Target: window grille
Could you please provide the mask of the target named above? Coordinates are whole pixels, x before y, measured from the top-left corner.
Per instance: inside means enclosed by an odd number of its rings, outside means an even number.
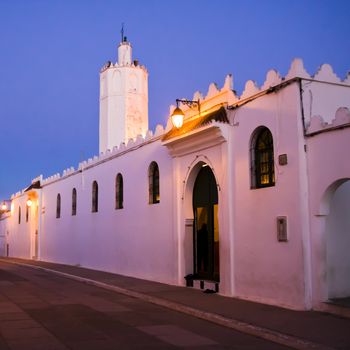
[[[72,193],[72,216],[75,216],[77,212],[77,192],[75,188],[73,188]]]
[[[123,178],[121,174],[120,173],[116,176],[115,189],[115,209],[122,209],[123,207]]]
[[[57,194],[56,210],[56,218],[60,218],[61,214],[61,198],[60,194]]]
[[[251,178],[252,188],[260,188],[274,186],[275,184],[274,162],[274,158],[273,141],[272,135],[269,129],[265,127],[260,127],[255,134],[252,140],[251,153]]]
[[[26,222],[28,222],[29,218],[29,207],[30,206],[26,205]]]
[[[98,185],[96,181],[94,181],[92,185],[92,212],[98,212]]]
[[[149,204],[155,204],[160,202],[160,188],[159,169],[158,165],[156,162],[152,162],[149,167],[149,173],[148,171],[149,181]]]

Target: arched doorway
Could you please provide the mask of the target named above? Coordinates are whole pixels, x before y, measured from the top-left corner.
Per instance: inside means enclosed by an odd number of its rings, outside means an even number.
[[[213,172],[207,164],[203,164],[196,178],[193,191],[194,232],[193,236],[194,260],[194,274],[195,278],[217,281],[219,281],[219,238],[218,215],[218,194],[216,181]]]
[[[328,299],[346,299],[350,306],[350,256],[349,252],[350,248],[350,180],[338,184],[329,200],[329,213],[326,220],[326,255],[327,279]]]

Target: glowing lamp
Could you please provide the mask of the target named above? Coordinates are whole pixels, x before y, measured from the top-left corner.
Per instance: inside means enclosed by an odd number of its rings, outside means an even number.
[[[7,206],[6,203],[2,203],[1,208],[1,210],[6,211],[7,210]]]
[[[28,207],[31,207],[33,203],[31,199],[28,199],[26,203]]]
[[[182,127],[184,119],[184,114],[182,110],[178,107],[176,107],[171,116],[172,124],[178,129]]]
[[[185,99],[176,99],[176,107],[171,116],[171,120],[173,125],[178,129],[182,127],[184,119],[184,112],[179,107],[179,103],[181,103],[190,107],[196,107],[198,108],[198,112],[200,115],[200,101],[199,99],[194,101]]]

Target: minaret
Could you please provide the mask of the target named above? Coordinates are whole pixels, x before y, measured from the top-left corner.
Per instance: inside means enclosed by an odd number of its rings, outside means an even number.
[[[138,134],[145,135],[148,129],[148,72],[144,66],[140,66],[136,60],[132,62],[132,46],[124,36],[118,47],[118,61],[115,65],[109,61],[101,70],[100,75],[100,108],[99,131],[99,151],[104,152],[108,149],[112,150],[114,146],[119,146],[121,142],[125,142],[131,138],[136,138]]]

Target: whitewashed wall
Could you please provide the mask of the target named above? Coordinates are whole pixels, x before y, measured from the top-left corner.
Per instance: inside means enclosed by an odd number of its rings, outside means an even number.
[[[328,298],[342,298],[350,296],[350,256],[349,252],[350,242],[350,218],[349,214],[350,210],[350,181],[346,181],[336,190],[330,202],[330,210],[326,224],[326,250],[327,272],[326,271],[327,280]]]
[[[11,215],[8,219],[4,221],[4,231],[7,235],[6,241],[9,246],[9,256],[15,257],[26,258],[32,258],[31,253],[31,243],[32,211],[29,207],[29,212],[28,221],[26,221],[26,205],[27,197],[25,194],[21,194],[13,199],[11,207]],[[19,224],[19,207],[21,207],[21,220]]]
[[[7,242],[6,238],[7,232],[7,224],[8,220],[4,218],[0,220],[0,257],[3,256],[3,257],[6,256],[6,246]]]
[[[279,90],[256,98],[229,113],[230,124],[213,125],[221,135],[220,142],[206,144],[206,136],[187,135],[187,146],[180,143],[181,152],[172,158],[166,145],[157,138],[165,131],[159,128],[154,140],[149,132],[144,139],[140,139],[81,164],[78,170],[70,169],[61,176],[57,175],[42,181],[39,224],[40,230],[40,259],[83,266],[173,284],[184,285],[184,275],[193,272],[192,191],[197,172],[204,162],[212,168],[219,188],[220,282],[221,294],[299,309],[314,307],[329,297],[330,275],[331,264],[327,263],[327,256],[336,256],[350,237],[345,237],[342,244],[336,241],[327,244],[330,230],[348,231],[347,221],[339,226],[336,219],[327,218],[331,208],[349,206],[350,188],[340,186],[350,178],[350,163],[343,155],[350,147],[350,128],[341,128],[304,138],[302,118],[304,111],[307,133],[350,124],[349,110],[338,107],[347,107],[348,88],[324,66],[317,74],[318,79],[324,79],[334,84],[314,83],[306,84],[303,94],[303,110],[301,106],[299,82],[295,81]],[[258,126],[268,127],[273,135],[276,185],[272,187],[251,190],[250,167],[250,139]],[[25,208],[26,194],[14,195],[11,219],[0,221],[0,231],[8,230],[7,242],[10,247],[10,256],[29,258],[33,256],[33,233],[30,225],[25,223]],[[228,76],[221,91],[212,83],[205,98],[201,96],[203,109],[226,102],[233,106],[283,81],[276,71],[270,71],[261,90],[250,80],[241,96],[237,97],[232,91],[232,79]],[[158,162],[160,174],[160,204],[148,205],[148,166],[153,161]],[[124,209],[115,210],[115,179],[118,172],[124,176]],[[277,216],[287,216],[288,242],[277,242]],[[300,76],[310,79],[299,60],[294,61],[285,81]],[[96,180],[99,186],[99,209],[97,213],[91,213],[92,182]],[[71,216],[72,188],[77,189],[77,216]],[[59,192],[61,196],[61,218],[56,219],[56,199]],[[289,164],[282,166],[278,164],[279,154],[287,154]],[[18,225],[18,205],[22,205],[22,223]],[[339,198],[333,196],[338,188],[343,192]],[[343,268],[336,258],[332,260],[339,269]],[[328,115],[338,110],[333,119]],[[346,270],[350,263],[343,259]],[[337,285],[343,290],[349,286]],[[348,77],[344,84],[350,84]],[[325,101],[333,101],[325,106]]]
[[[303,136],[299,108],[299,92],[297,83],[293,83],[279,92],[263,96],[231,113],[231,120],[236,124],[233,128],[233,141],[234,205],[234,252],[235,292],[237,296],[267,303],[275,303],[289,307],[303,309],[305,305],[303,243],[304,208],[307,204],[307,198],[303,190],[306,182]],[[274,145],[275,177],[275,186],[256,189],[251,189],[250,139],[258,126],[266,126],[272,133]],[[276,220],[278,216],[287,216],[288,242],[277,242],[277,225]],[[284,166],[279,166],[277,156],[281,154],[287,154],[288,164]]]
[[[176,272],[177,268],[172,225],[172,162],[165,148],[160,146],[160,141],[155,141],[138,149],[71,176],[64,180],[55,182],[43,187],[43,204],[45,208],[41,236],[41,259],[71,264],[80,264],[88,267],[170,283],[176,283]],[[148,166],[152,161],[156,161],[159,167],[160,175],[160,204],[148,204]],[[115,178],[118,173],[123,174],[124,188],[124,209],[115,210]],[[92,193],[92,184],[95,179],[98,183],[99,197],[99,208],[97,213],[91,213]],[[73,187],[77,188],[77,216],[71,216],[71,200]],[[61,193],[61,218],[56,219],[56,196]]]
[[[307,139],[308,153],[308,170],[310,186],[310,225],[312,245],[313,287],[313,306],[322,307],[321,303],[329,299],[335,290],[332,286],[332,277],[337,271],[331,271],[335,264],[343,271],[342,275],[350,275],[350,264],[347,253],[345,256],[342,245],[348,244],[349,240],[348,221],[350,191],[349,183],[350,177],[350,163],[344,151],[350,148],[350,127],[326,132],[311,137]],[[339,258],[333,259],[337,254]],[[342,260],[341,265],[338,260]]]
[[[218,187],[218,197],[219,211],[218,215],[219,225],[220,263],[220,293],[226,295],[233,295],[229,285],[232,278],[232,274],[228,247],[230,247],[230,233],[226,228],[226,224],[231,214],[227,210],[227,198],[225,194],[227,192],[226,179],[226,162],[223,162],[223,155],[227,146],[226,142],[207,149],[200,149],[175,158],[176,170],[174,169],[177,188],[177,193],[175,194],[177,206],[174,215],[174,226],[178,233],[178,241],[179,279],[179,284],[185,284],[184,276],[194,273],[193,268],[193,220],[194,216],[193,209],[193,190],[196,177],[202,165],[210,166],[215,177]]]

